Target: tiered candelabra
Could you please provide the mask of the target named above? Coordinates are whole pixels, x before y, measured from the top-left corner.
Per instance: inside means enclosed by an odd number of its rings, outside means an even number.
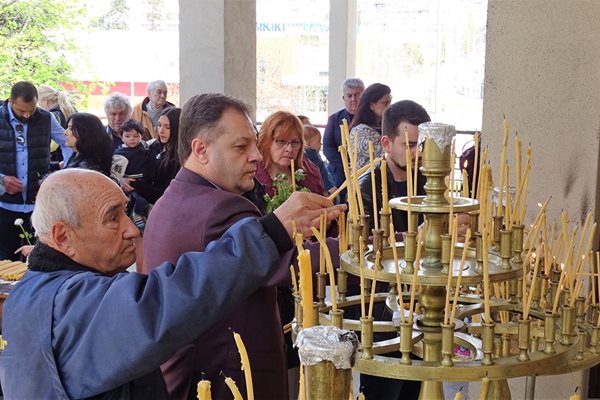
[[[391,199],[389,203],[393,209],[408,211],[414,227],[419,214],[426,220],[422,241],[416,232],[406,232],[402,244],[390,239],[389,213],[381,213],[381,229],[373,233],[373,245],[358,239],[367,236],[363,223],[349,226],[351,249],[341,254],[336,287],[337,307],[335,311],[324,300],[325,277],[319,273],[320,301],[314,304],[319,323],[360,332],[361,348],[355,369],[361,373],[389,378],[422,381],[420,399],[443,399],[442,381],[485,381],[483,397],[489,399],[511,399],[507,378],[565,373],[588,368],[600,362],[600,330],[598,305],[587,306],[587,299],[569,291],[583,275],[571,276],[571,286],[567,285],[560,267],[552,264],[547,275],[539,268],[541,253],[535,261],[535,249],[537,240],[524,240],[524,225],[512,223],[506,227],[507,218],[489,217],[479,201],[464,197],[448,199],[446,178],[451,171],[450,146],[454,130],[444,125],[430,125],[420,130],[419,142],[423,144],[421,173],[427,178],[426,195]],[[364,304],[365,300],[386,303],[392,311],[399,311],[401,321],[375,321],[363,312],[361,320],[343,319],[343,308]],[[468,214],[473,235],[464,244],[453,241],[450,216],[454,214]],[[361,278],[361,295],[348,296],[348,273]],[[396,332],[396,339],[377,342],[373,338],[376,332]],[[374,281],[388,283],[389,291],[377,294],[371,289]],[[455,345],[468,350],[460,358],[455,355]],[[398,351],[400,358],[386,355]],[[536,276],[527,278],[531,269]],[[302,312],[297,312],[300,326]]]

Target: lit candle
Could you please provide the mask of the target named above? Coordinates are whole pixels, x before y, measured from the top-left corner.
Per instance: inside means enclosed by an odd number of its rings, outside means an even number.
[[[198,400],[210,400],[212,399],[211,394],[211,385],[210,381],[206,380],[202,379],[204,380],[199,381],[197,387],[197,396]]]
[[[226,377],[224,381],[230,390],[233,396],[233,400],[243,400],[243,398],[234,380],[230,377]]]
[[[506,118],[504,118],[503,123],[503,138],[501,154],[500,167],[501,167],[500,171],[499,198],[496,215],[502,215],[503,193],[504,181],[505,175],[506,159],[506,155],[508,140],[508,132],[509,130],[508,126],[508,122]]]
[[[347,199],[349,206],[348,210],[354,224],[358,223],[357,222],[357,218],[358,214],[355,194],[353,184],[353,179],[350,170],[348,155],[347,151],[345,147],[340,147],[339,149],[347,184]]]
[[[352,163],[353,171],[353,175],[354,189],[356,193],[360,215],[365,215],[364,206],[363,202],[362,195],[358,181],[357,165],[358,149],[358,134],[354,136],[354,145]]]
[[[462,192],[461,196],[466,198],[470,197],[469,196],[468,175],[466,170],[467,169],[462,169]],[[465,168],[466,168],[467,161],[465,161]]]
[[[371,168],[371,175],[372,195],[373,215],[371,216],[374,221],[374,226],[375,230],[379,229],[378,213],[377,200],[377,191],[375,175],[375,166],[373,162],[374,158],[374,152],[373,143],[369,141],[369,157]]]
[[[337,312],[337,297],[336,290],[335,275],[332,260],[329,249],[326,243],[325,235],[321,234],[313,227],[311,227],[312,232],[319,242],[321,251],[324,255],[326,261],[327,269],[330,281],[331,298],[332,304],[332,311]]]
[[[291,175],[292,187],[292,191],[295,192],[296,190],[295,172],[295,168],[294,163],[295,163],[294,159],[291,159]]]
[[[298,258],[300,273],[300,287],[302,299],[303,313],[303,328],[314,326],[313,300],[312,267],[311,269],[310,251],[305,249],[298,253]]]
[[[381,161],[381,171],[382,193],[382,208],[384,212],[389,212],[388,188],[387,177],[387,165],[386,160],[382,160],[384,161]]]
[[[240,355],[241,361],[241,366],[245,376],[246,384],[247,400],[252,400],[254,399],[252,375],[250,364],[246,348],[244,344],[240,335],[234,332],[233,336]]]
[[[536,257],[536,258],[532,280],[530,291],[528,297],[524,291],[523,294],[523,300],[526,296],[526,302],[525,309],[523,315],[523,319],[526,320],[529,318],[529,314],[533,298],[533,294],[535,290],[535,286],[537,281],[537,276],[540,262],[541,254]],[[526,281],[526,277],[524,275],[523,279]]]

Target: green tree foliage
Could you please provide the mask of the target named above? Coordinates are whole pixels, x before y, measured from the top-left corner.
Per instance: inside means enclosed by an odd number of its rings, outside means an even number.
[[[72,77],[73,67],[71,63],[72,54],[77,54],[77,48],[73,39],[72,33],[84,16],[83,9],[78,0],[0,0],[0,92],[1,98],[6,98],[13,83],[22,80],[27,80],[37,84],[44,83],[56,87],[63,83],[70,84],[77,84]]]

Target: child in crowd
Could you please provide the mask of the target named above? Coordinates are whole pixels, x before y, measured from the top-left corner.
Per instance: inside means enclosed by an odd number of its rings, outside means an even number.
[[[330,194],[337,190],[322,158],[319,153],[321,149],[321,134],[318,129],[311,125],[303,125],[303,131],[305,146],[304,155],[318,167],[323,180],[325,191]]]
[[[143,173],[145,169],[146,165],[148,150],[148,145],[142,138],[144,131],[140,123],[131,119],[122,124],[122,136],[123,144],[116,149],[113,155],[111,174],[112,177],[119,182],[121,186],[128,186],[129,182],[143,177]],[[130,204],[128,209],[132,211],[132,219],[138,228],[143,229],[145,226],[145,218],[147,202],[148,201],[134,191],[128,192]]]

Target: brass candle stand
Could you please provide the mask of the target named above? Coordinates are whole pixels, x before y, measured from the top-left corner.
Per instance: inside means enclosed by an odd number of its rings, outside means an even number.
[[[340,255],[340,273],[364,277],[369,288],[376,274],[376,281],[388,283],[391,288],[390,293],[376,293],[373,300],[407,316],[400,304],[409,305],[411,288],[414,281],[418,287],[417,302],[421,312],[411,320],[407,317],[397,321],[378,321],[371,318],[343,319],[342,328],[359,332],[362,345],[355,368],[360,373],[395,379],[422,381],[420,399],[443,399],[442,382],[479,381],[486,377],[491,381],[485,399],[511,399],[507,378],[559,374],[590,368],[600,362],[600,332],[598,307],[586,307],[582,299],[569,305],[570,293],[559,286],[560,271],[553,269],[548,277],[539,273],[531,302],[527,305],[522,283],[531,261],[525,257],[523,225],[502,226],[502,218],[495,218],[487,254],[483,254],[483,241],[489,239],[474,231],[470,243],[455,243],[454,258],[450,260],[450,244],[446,229],[450,213],[445,177],[450,173],[450,143],[454,134],[452,126],[437,124],[428,124],[419,127],[419,142],[422,146],[422,165],[420,170],[427,179],[424,196],[413,196],[410,202],[411,212],[422,216],[427,223],[421,259],[417,261],[417,232],[404,233],[404,243],[395,243],[395,249],[379,236],[376,240],[381,257],[379,265],[375,265],[375,250],[370,244],[361,261],[358,257],[360,246],[366,246],[366,239],[360,242],[355,235],[362,235],[369,221],[361,221],[361,227],[355,227],[351,249]],[[469,198],[453,197],[452,213],[469,213],[471,227],[481,228],[479,202]],[[360,295],[349,296],[346,280],[339,280],[338,308],[360,307]],[[454,319],[446,323],[444,316],[447,290],[459,290],[459,306]],[[491,321],[484,319],[483,281],[484,259],[488,262]],[[340,325],[340,315],[335,319],[329,314],[331,304],[320,308],[318,323]],[[410,207],[406,196],[389,200],[390,208],[405,211]],[[377,332],[396,333],[396,339],[377,342],[373,339]],[[552,311],[553,301],[557,293],[563,297],[557,312]],[[494,285],[506,288],[503,297],[494,296]],[[458,357],[455,353],[455,346],[461,346],[468,351]],[[397,252],[400,275],[397,277],[393,251]],[[466,259],[462,265],[460,257],[466,245]],[[456,287],[461,266],[461,289]],[[394,352],[400,352],[400,357],[388,356]],[[385,231],[377,235],[394,235]],[[370,293],[365,290],[365,296],[368,300]]]

